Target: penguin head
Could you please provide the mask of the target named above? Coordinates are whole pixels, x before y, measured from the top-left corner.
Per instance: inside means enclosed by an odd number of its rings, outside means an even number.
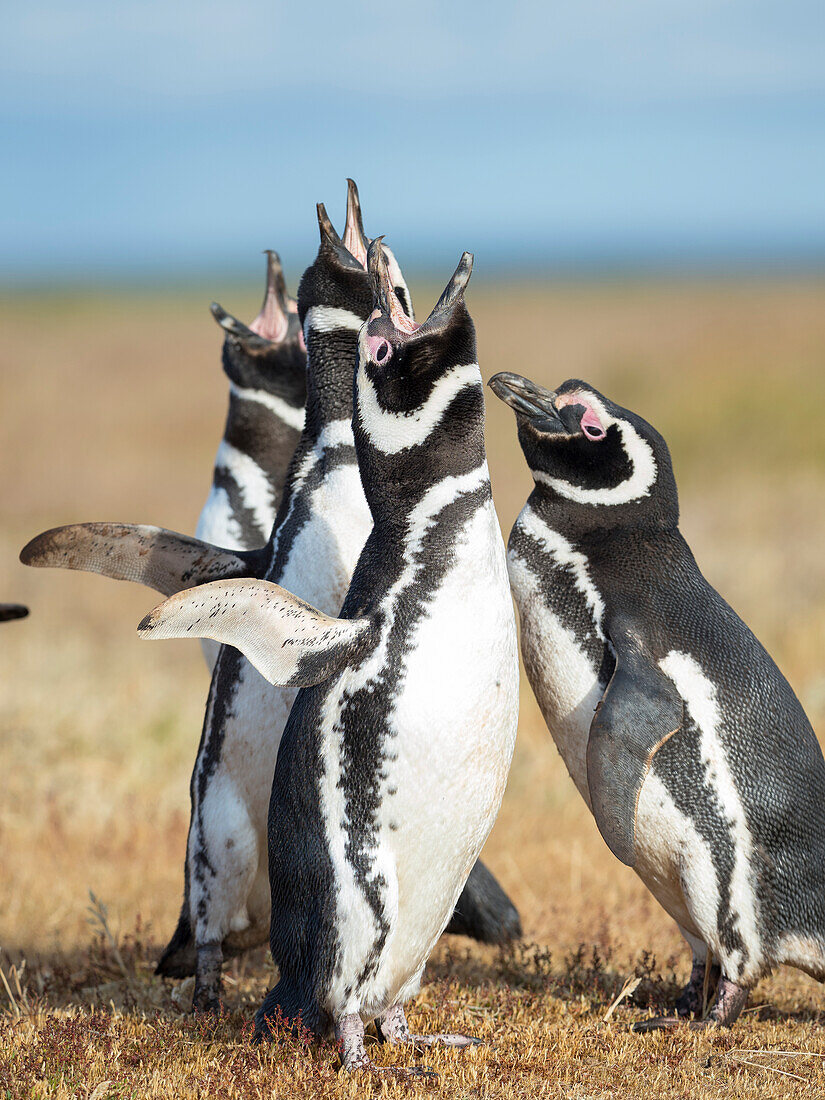
[[[369,247],[369,269],[374,307],[359,337],[359,366],[383,409],[389,412],[411,415],[426,404],[441,378],[462,364],[476,367],[475,330],[464,301],[464,293],[472,271],[473,256],[465,252],[447,286],[425,322],[418,325],[405,311],[396,291],[389,261],[391,255],[383,244],[383,238],[377,238]]]
[[[483,391],[476,359],[475,330],[463,298],[472,269],[472,255],[464,253],[454,274],[426,321],[419,324],[406,314],[395,290],[394,279],[381,237],[370,244],[368,259],[374,307],[360,333],[353,428],[362,472],[369,466],[373,484],[391,479],[414,490],[414,484],[430,484],[441,468],[456,467],[456,450],[471,469],[483,459]]]
[[[283,398],[296,407],[303,404],[305,392],[306,349],[297,311],[297,302],[288,296],[281,262],[277,252],[268,249],[266,289],[260,312],[248,327],[215,302],[210,306],[212,315],[224,331],[223,368],[230,380],[242,389],[263,390]]]
[[[320,236],[319,249],[315,259],[302,276],[298,294],[298,314],[302,327],[310,307],[321,306],[346,310],[365,320],[372,309],[372,293],[367,272],[367,256],[370,240],[365,234],[357,185],[348,178],[347,213],[343,240],[339,237],[322,203],[316,204]],[[412,317],[412,308],[410,294],[394,256],[388,250],[388,263],[392,274],[395,290],[405,312]]]
[[[519,375],[505,372],[495,375],[489,383],[496,395],[513,409],[517,417],[519,441],[539,492],[552,497],[553,504],[574,515],[579,523],[586,525],[591,519],[595,525],[652,523],[670,526],[678,523],[678,500],[668,447],[660,434],[640,416],[615,404],[585,382],[570,379],[551,392]]]

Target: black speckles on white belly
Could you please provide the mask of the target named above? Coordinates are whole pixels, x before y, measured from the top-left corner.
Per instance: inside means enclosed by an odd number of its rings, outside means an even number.
[[[521,647],[527,673],[548,728],[581,795],[589,806],[589,793],[586,774],[586,746],[593,715],[613,672],[615,662],[610,648],[601,636],[600,624],[594,616],[599,597],[583,587],[582,577],[571,564],[561,563],[534,538],[516,525],[510,537],[508,560],[511,584],[519,611],[521,627]]]
[[[698,923],[702,923],[702,911],[707,921],[712,910],[717,950],[721,949],[727,959],[735,959],[737,972],[728,974],[732,978],[741,978],[748,970],[754,954],[760,954],[759,945],[745,940],[741,930],[742,902],[752,907],[754,898],[733,898],[734,876],[737,859],[737,843],[742,843],[720,799],[719,790],[701,756],[699,744],[700,734],[696,725],[689,717],[686,726],[666,742],[653,759],[652,772],[662,784],[679,812],[690,824],[690,834],[683,850],[672,854],[683,862],[697,859],[694,871],[699,872],[696,838],[704,842],[702,852],[709,857],[713,871],[713,880],[700,883],[694,873],[692,877],[701,898],[688,898],[688,907],[693,910]],[[749,863],[745,872],[750,881],[752,873]],[[706,936],[711,929],[699,927],[699,931]]]
[[[532,615],[539,615],[544,611],[548,612],[572,635],[581,651],[597,671],[599,681],[606,684],[612,674],[614,661],[605,642],[600,623],[595,619],[593,601],[582,590],[582,568],[547,551],[535,537],[517,523],[510,536],[508,551],[511,559],[518,558],[533,576],[540,599],[541,607],[525,608]]]
[[[366,900],[375,923],[375,936],[360,971],[350,977],[345,997],[362,988],[376,973],[390,929],[386,913],[387,881],[374,864],[379,842],[381,798],[393,797],[384,787],[387,767],[395,758],[393,714],[399,694],[403,691],[406,659],[416,625],[453,563],[453,544],[457,535],[490,499],[490,483],[486,481],[449,502],[434,515],[411,559],[397,558],[394,575],[381,578],[388,591],[395,586],[396,597],[380,622],[373,648],[362,660],[362,665],[369,668],[373,651],[382,650],[380,665],[356,688],[346,693],[340,708],[335,734],[340,738],[340,778],[338,782],[344,802],[345,859],[350,866],[354,884]],[[359,601],[359,577],[357,573],[344,608]],[[375,541],[380,542],[381,532],[375,532]]]

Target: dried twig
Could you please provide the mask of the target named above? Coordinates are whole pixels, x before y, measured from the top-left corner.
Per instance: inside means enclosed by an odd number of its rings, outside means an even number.
[[[805,1082],[806,1078],[782,1069],[768,1065],[743,1059],[736,1059],[741,1064],[746,1065],[775,1073]]]
[[[17,1022],[21,1019],[22,1014],[9,984],[2,966],[0,964],[0,977],[4,986],[13,1010],[15,1022]]]
[[[92,926],[97,926],[102,932],[112,952],[114,958],[122,974],[130,988],[132,987],[132,980],[119,949],[117,941],[109,926],[108,919],[108,909],[104,902],[100,899],[89,888],[89,897],[92,904],[86,908],[89,914],[88,921]]]
[[[633,994],[642,981],[642,977],[634,977],[627,980],[619,993],[607,1010],[603,1018],[604,1021],[609,1020],[620,1003],[627,997]]]

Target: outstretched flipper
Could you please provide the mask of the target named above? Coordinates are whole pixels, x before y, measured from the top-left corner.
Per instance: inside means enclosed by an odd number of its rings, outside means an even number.
[[[141,583],[167,596],[197,585],[220,579],[263,576],[268,564],[267,547],[252,551],[227,550],[188,536],[154,526],[111,523],[84,523],[59,527],[42,533],[29,542],[19,554],[23,564],[41,568],[50,567],[98,573],[111,578]]]
[[[262,580],[239,581],[221,580],[179,593],[156,608],[139,624],[138,632],[142,638],[207,638],[236,647],[271,684],[284,686],[303,687],[322,682],[342,667],[370,630],[370,619],[345,620],[328,616],[273,582]]]
[[[632,868],[635,864],[635,826],[639,794],[655,754],[670,737],[681,729],[684,721],[684,704],[673,683],[644,651],[637,637],[610,633],[616,656],[616,668],[591,724],[586,754],[588,783],[593,813],[601,835],[617,858]]]

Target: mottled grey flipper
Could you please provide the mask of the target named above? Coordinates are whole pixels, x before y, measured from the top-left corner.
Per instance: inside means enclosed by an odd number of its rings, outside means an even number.
[[[214,582],[176,594],[153,610],[139,625],[138,632],[142,638],[207,638],[236,647],[271,684],[283,686],[304,687],[322,682],[342,667],[370,629],[371,621],[367,619],[348,620],[329,617],[273,582],[263,580],[229,581]]]
[[[167,596],[191,587],[219,579],[262,576],[266,571],[269,556],[266,547],[251,551],[227,550],[188,536],[154,526],[111,523],[84,523],[60,527],[46,531],[29,542],[20,553],[21,563],[35,567],[50,567],[98,573],[111,578],[141,583]]]
[[[674,685],[656,666],[640,646],[638,640],[611,636],[616,655],[616,668],[591,724],[587,748],[587,775],[593,813],[601,835],[617,858],[632,868],[635,863],[635,829],[638,796],[654,755],[667,740],[683,726],[684,704]]]

